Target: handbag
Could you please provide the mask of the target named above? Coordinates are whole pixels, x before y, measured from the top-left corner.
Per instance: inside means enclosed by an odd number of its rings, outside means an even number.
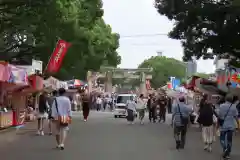
[[[187,126],[189,122],[189,118],[185,117],[187,118],[183,117],[183,116],[180,110],[180,107],[178,103],[178,110],[180,114],[181,124],[184,124],[182,125]]]
[[[221,128],[222,127],[227,116],[232,105],[232,102],[228,109],[226,115],[225,113],[223,120],[222,118],[218,118],[218,124]]]
[[[61,116],[59,113],[57,100],[55,99],[56,110],[58,114],[57,121],[58,121],[60,125],[65,126],[66,126],[70,123],[70,119],[69,116],[65,115]]]

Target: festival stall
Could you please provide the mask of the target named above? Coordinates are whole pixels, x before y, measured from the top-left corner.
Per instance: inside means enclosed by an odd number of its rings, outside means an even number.
[[[52,77],[47,78],[49,79],[44,80],[43,84],[44,82],[44,91],[49,92],[51,92],[58,89],[58,86],[59,80],[51,76]]]
[[[26,70],[17,67],[13,65],[11,65],[5,62],[1,62],[3,63],[0,63],[0,74],[1,72],[0,81],[0,105],[1,103],[0,109],[1,107],[0,116],[0,128],[5,128],[13,125],[17,125],[17,121],[19,118],[22,110],[24,110],[25,105],[26,105],[24,97],[21,93],[21,90],[27,87],[28,85],[28,79]]]
[[[65,88],[63,89],[68,90],[68,86],[67,82],[63,81],[59,81],[58,84],[58,88]]]
[[[26,103],[27,110],[25,119],[28,121],[32,121],[35,120],[35,115],[36,107],[38,106],[38,102],[39,94],[43,89],[43,78],[40,76],[36,74],[35,74],[28,76],[29,83],[29,87],[23,90],[22,89],[22,94],[26,95],[27,97],[27,105]]]
[[[68,87],[70,89],[84,89],[88,86],[86,82],[76,79],[71,80],[67,81]]]

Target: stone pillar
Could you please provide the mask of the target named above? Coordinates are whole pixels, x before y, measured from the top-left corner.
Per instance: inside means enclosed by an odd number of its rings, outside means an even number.
[[[111,71],[107,71],[106,73],[105,86],[105,92],[110,93],[112,93],[112,72]]]
[[[147,94],[146,83],[146,76],[144,72],[141,72],[140,75],[140,93],[146,95]]]
[[[87,80],[88,88],[88,92],[91,93],[92,91],[93,84],[92,83],[92,73],[93,72],[89,71],[87,73]]]

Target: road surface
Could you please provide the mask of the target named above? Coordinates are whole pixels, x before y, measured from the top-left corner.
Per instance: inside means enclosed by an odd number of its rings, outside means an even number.
[[[184,160],[188,159],[201,160],[216,160],[220,159],[220,151],[219,142],[214,143],[213,153],[207,153],[203,151],[203,146],[201,142],[201,135],[196,128],[191,128],[188,134],[187,144],[185,150],[177,151],[174,144],[172,129],[169,125],[157,123],[153,124],[146,121],[145,125],[141,125],[137,123],[133,125],[128,125],[125,119],[114,119],[112,113],[102,112],[98,113],[94,112],[90,113],[90,118],[88,122],[83,122],[80,117],[79,113],[74,112],[74,118],[66,145],[66,149],[64,151],[56,150],[55,145],[54,137],[46,135],[44,136],[35,136],[35,126],[31,125],[16,132],[6,133],[0,134],[0,151],[1,159],[18,160],[54,160],[52,159],[61,160],[142,160]],[[232,160],[240,160],[240,135],[234,137],[234,148],[232,158]]]

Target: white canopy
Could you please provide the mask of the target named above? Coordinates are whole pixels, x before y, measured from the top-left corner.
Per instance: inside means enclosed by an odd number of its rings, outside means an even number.
[[[44,86],[45,90],[50,92],[54,90],[58,90],[60,88],[65,88],[67,91],[68,87],[67,82],[63,81],[61,81],[53,77],[49,77],[48,79],[44,81]]]

